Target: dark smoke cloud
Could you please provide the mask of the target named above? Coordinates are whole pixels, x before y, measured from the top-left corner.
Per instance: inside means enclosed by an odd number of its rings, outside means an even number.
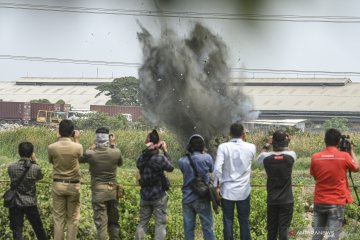
[[[139,71],[141,100],[144,108],[144,114],[146,118],[156,125],[164,125],[184,139],[195,133],[201,134],[207,139],[221,132],[228,130],[231,123],[237,121],[242,121],[257,118],[258,113],[253,111],[253,106],[249,98],[239,91],[230,91],[228,84],[229,74],[229,69],[226,62],[227,54],[226,46],[221,39],[213,34],[206,28],[200,24],[196,24],[190,34],[188,39],[180,39],[172,29],[164,29],[160,39],[156,39],[141,25],[142,32],[138,33],[138,37],[143,47],[144,61]]]

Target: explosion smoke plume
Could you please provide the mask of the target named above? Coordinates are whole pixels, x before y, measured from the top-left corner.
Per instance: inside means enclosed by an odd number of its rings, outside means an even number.
[[[196,24],[190,35],[189,39],[181,39],[170,29],[163,30],[160,40],[155,40],[149,32],[141,26],[142,32],[138,33],[138,37],[143,46],[144,62],[139,71],[141,101],[144,108],[144,116],[154,124],[163,124],[168,128],[185,139],[194,133],[198,133],[208,139],[218,133],[228,129],[232,122],[257,118],[257,112],[253,111],[252,103],[248,97],[239,91],[230,91],[228,84],[229,74],[229,69],[226,62],[226,47],[222,40],[200,24]]]

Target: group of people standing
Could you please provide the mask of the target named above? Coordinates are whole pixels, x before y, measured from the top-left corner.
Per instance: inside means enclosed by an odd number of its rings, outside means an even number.
[[[115,145],[115,138],[114,134],[109,134],[109,129],[105,127],[98,128],[96,131],[95,143],[83,153],[83,148],[79,141],[80,136],[79,131],[74,130],[74,123],[70,120],[62,120],[59,125],[59,134],[56,142],[48,146],[48,160],[53,166],[52,181],[52,199],[54,240],[61,240],[66,239],[70,240],[77,239],[78,228],[80,219],[80,163],[88,163],[91,177],[91,185],[93,216],[97,232],[98,239],[120,239],[119,234],[119,220],[117,190],[117,167],[122,165],[122,157],[120,151]],[[11,183],[17,182],[28,166],[29,169],[21,183],[17,189],[16,202],[15,207],[9,209],[10,227],[13,233],[13,240],[19,240],[23,239],[22,232],[23,228],[24,216],[26,216],[33,228],[38,240],[45,240],[49,238],[44,229],[37,206],[35,182],[43,178],[43,175],[40,168],[36,163],[34,148],[31,142],[22,142],[19,146],[19,150],[20,160],[10,165],[8,169],[9,175],[11,179]]]
[[[109,133],[109,129],[104,127],[96,130],[95,144],[83,153],[83,148],[79,141],[79,132],[74,130],[74,124],[69,120],[64,120],[59,123],[59,140],[48,146],[49,161],[53,166],[52,196],[53,200],[54,239],[64,239],[64,229],[67,224],[66,239],[76,239],[80,215],[80,163],[88,163],[90,167],[93,210],[98,239],[119,239],[119,223],[116,168],[122,165],[121,151],[115,146],[115,136]],[[235,123],[230,126],[231,140],[218,146],[215,162],[207,152],[204,138],[198,134],[191,135],[187,143],[188,154],[179,159],[178,164],[183,176],[182,195],[182,207],[184,230],[184,239],[191,240],[195,238],[196,216],[200,218],[204,239],[209,240],[215,239],[212,211],[209,197],[201,197],[192,187],[193,179],[200,176],[206,184],[212,184],[217,190],[217,196],[220,200],[223,214],[223,235],[226,240],[234,239],[233,230],[235,207],[240,228],[240,240],[251,239],[249,218],[251,193],[250,179],[252,163],[256,154],[256,148],[254,144],[246,142],[246,134],[242,124]],[[358,171],[358,162],[352,146],[349,153],[338,150],[341,134],[337,129],[328,129],[325,135],[326,149],[312,156],[310,171],[316,182],[314,196],[314,240],[321,239],[327,234],[334,237],[328,239],[338,239],[341,231],[344,214],[344,204],[353,202],[346,175],[347,170]],[[164,173],[174,171],[174,166],[169,155],[166,142],[160,140],[159,134],[154,130],[147,135],[145,148],[137,160],[136,165],[139,170],[140,202],[139,224],[136,229],[135,239],[144,240],[150,220],[154,214],[155,222],[155,240],[163,240],[166,236],[168,192],[170,185]],[[262,149],[256,161],[259,165],[264,167],[267,175],[267,221],[268,239],[287,239],[292,218],[294,202],[292,187],[292,171],[297,155],[288,148],[291,137],[279,129],[273,135],[271,139]],[[12,182],[17,180],[29,164],[29,175],[18,188],[16,207],[9,209],[10,226],[13,232],[14,239],[22,239],[23,217],[26,215],[34,229],[38,239],[48,239],[41,222],[39,212],[36,206],[36,195],[35,182],[43,177],[41,170],[36,163],[32,143],[24,142],[19,145],[20,161],[9,165],[9,174]]]

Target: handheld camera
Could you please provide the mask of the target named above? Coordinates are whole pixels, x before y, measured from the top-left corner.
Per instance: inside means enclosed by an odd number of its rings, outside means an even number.
[[[339,150],[342,151],[350,153],[351,151],[351,144],[353,144],[351,140],[350,141],[350,136],[348,135],[342,135],[339,143]]]

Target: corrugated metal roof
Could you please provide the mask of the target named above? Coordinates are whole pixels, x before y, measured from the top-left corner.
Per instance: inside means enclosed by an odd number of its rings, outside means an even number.
[[[286,110],[309,111],[343,111],[360,112],[360,83],[348,83],[343,86],[243,86],[242,90],[245,94],[250,93],[249,95],[253,102],[256,110]]]
[[[344,86],[352,81],[348,78],[233,78],[229,80],[231,85],[237,85],[258,86]]]
[[[276,119],[257,119],[259,120],[247,121],[246,123],[252,124],[256,124],[273,125],[287,125],[292,126],[300,123],[305,122],[308,120],[306,119],[280,119],[282,120]]]
[[[301,79],[302,83],[314,81],[318,83],[343,83],[343,85],[320,84],[310,86],[305,84],[288,86],[278,85],[280,86],[268,85],[264,86],[258,85],[232,86],[232,88],[239,89],[239,88],[253,100],[255,110],[286,111],[309,111],[360,112],[360,83],[351,82],[349,79],[313,79]],[[103,94],[96,98],[94,97],[98,92],[93,85],[86,85],[86,81],[94,83],[100,79],[71,78],[73,82],[82,81],[85,85],[81,84],[77,85],[63,85],[59,86],[55,85],[16,85],[15,82],[0,82],[0,99],[7,101],[29,101],[35,99],[47,99],[52,102],[62,99],[76,108],[89,109],[89,105],[104,105],[110,98]],[[245,82],[265,81],[270,82],[276,82],[276,79],[245,79]],[[59,81],[63,78],[32,78],[43,82],[50,81]],[[294,83],[300,79],[290,79],[278,79],[281,83],[294,81]],[[113,80],[109,78],[108,80],[103,79],[100,81],[109,82]]]
[[[54,86],[48,86],[30,85],[26,86],[22,85],[15,85],[15,82],[0,82],[0,98],[4,101],[19,101],[23,102],[28,101],[35,99],[47,99],[51,102],[55,102],[61,99],[70,104],[74,107],[77,108],[89,109],[92,104],[96,105],[101,105],[106,103],[110,98],[103,94],[96,98],[95,99],[95,95],[100,92],[94,88],[96,86],[60,86],[62,87]]]
[[[115,79],[113,78],[61,78],[55,77],[51,78],[31,77],[24,77],[16,81],[16,85],[58,85],[56,86],[63,85],[91,85],[96,86],[105,83],[111,82]]]

